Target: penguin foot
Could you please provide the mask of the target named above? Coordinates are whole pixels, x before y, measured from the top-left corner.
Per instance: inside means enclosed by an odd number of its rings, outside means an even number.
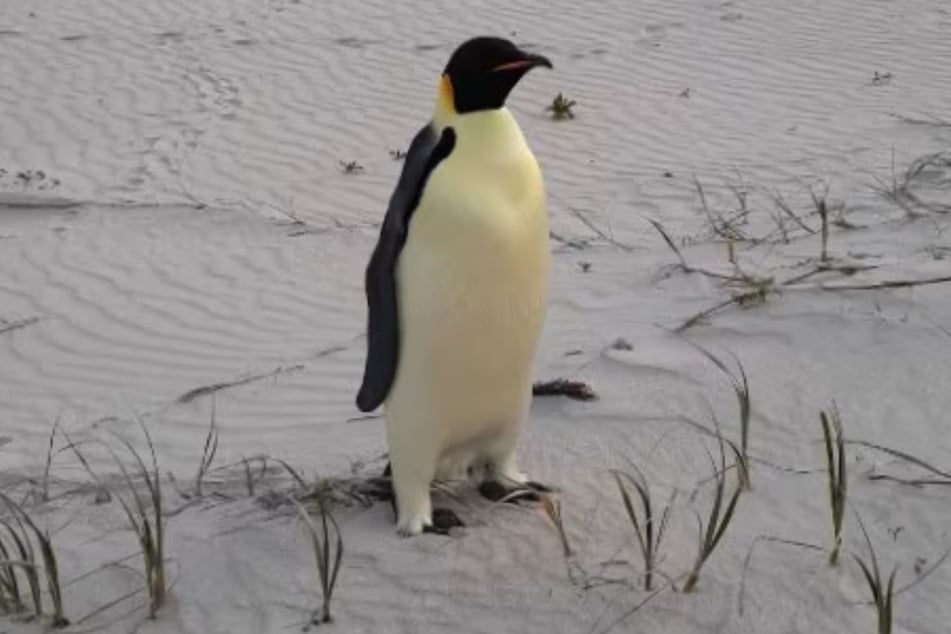
[[[381,501],[393,501],[395,497],[391,480],[387,478],[371,478],[366,480],[365,485],[361,487],[361,492],[368,497],[374,500]]]
[[[397,511],[396,506],[396,498],[392,480],[392,471],[391,464],[388,462],[381,476],[367,479],[366,486],[362,488],[362,491],[367,497],[377,501],[389,502],[395,516]]]
[[[415,518],[414,520],[401,523],[398,523],[396,531],[399,536],[404,537],[411,537],[416,536],[426,531],[427,527],[422,518]]]
[[[517,504],[521,502],[539,502],[542,494],[552,492],[549,487],[530,481],[512,486],[507,486],[497,480],[486,480],[479,485],[478,490],[483,497],[493,502],[503,502],[513,504]]]
[[[450,530],[455,527],[461,527],[466,526],[454,511],[446,508],[434,508],[432,512],[432,524],[423,528],[423,532],[444,535],[449,535]]]

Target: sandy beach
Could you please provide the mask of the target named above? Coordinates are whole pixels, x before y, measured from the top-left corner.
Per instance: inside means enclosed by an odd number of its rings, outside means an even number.
[[[896,565],[893,633],[947,634],[951,620],[951,564],[940,565],[951,546],[951,38],[951,9],[942,0],[505,3],[320,3],[309,0],[25,0],[0,4],[0,487],[48,533],[57,552],[68,633],[267,634],[302,630],[320,600],[310,539],[285,495],[333,481],[341,504],[333,509],[345,546],[329,624],[310,627],[329,632],[776,634],[879,631],[869,586],[856,559],[871,561],[861,517],[885,578]],[[478,33],[504,36],[553,60],[554,70],[527,77],[508,101],[545,173],[552,222],[552,299],[536,365],[537,380],[567,378],[588,383],[598,398],[536,397],[519,454],[524,470],[557,490],[570,557],[541,504],[490,505],[468,489],[435,493],[468,523],[450,536],[397,537],[390,506],[345,493],[381,472],[386,462],[382,418],[362,416],[354,404],[365,356],[364,270],[412,134],[431,116],[439,72],[457,44]],[[142,425],[152,434],[164,493],[167,602],[149,619],[138,542],[117,499],[125,490],[113,461],[89,440],[126,438],[147,457]],[[708,431],[740,443],[740,407],[729,378],[698,346],[748,378],[750,483],[692,592],[682,592],[713,502],[719,450]],[[645,567],[613,470],[643,474],[658,509],[674,495],[651,593],[641,583]],[[848,491],[842,561],[832,568],[829,485],[820,414],[838,410],[844,428]],[[33,634],[51,629],[50,618],[0,612],[0,634]],[[218,443],[200,494],[194,485],[212,420]],[[572,118],[556,122],[546,109],[558,93],[575,101]],[[78,443],[113,494],[107,502],[70,443]],[[738,468],[723,475],[731,495]]]

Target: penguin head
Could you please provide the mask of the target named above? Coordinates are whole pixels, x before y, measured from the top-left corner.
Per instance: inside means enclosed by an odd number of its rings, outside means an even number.
[[[552,64],[547,58],[521,50],[508,40],[494,37],[476,37],[461,44],[453,53],[442,75],[442,89],[451,100],[455,112],[462,114],[483,110],[502,109],[511,90],[528,71],[537,66],[552,68]]]

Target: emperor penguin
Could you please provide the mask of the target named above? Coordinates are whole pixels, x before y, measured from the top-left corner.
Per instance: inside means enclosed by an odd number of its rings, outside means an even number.
[[[440,76],[433,118],[414,136],[365,273],[365,286],[368,308],[368,347],[363,380],[355,403],[365,413],[383,405],[397,520],[397,532],[404,537],[426,532],[444,532],[461,521],[450,510],[431,508],[430,483],[480,473],[483,483],[528,482],[517,466],[516,445],[531,402],[533,360],[547,310],[550,257],[546,196],[541,170],[506,102],[511,90],[533,67],[553,68],[548,58],[522,50],[506,39],[478,36],[459,45]]]

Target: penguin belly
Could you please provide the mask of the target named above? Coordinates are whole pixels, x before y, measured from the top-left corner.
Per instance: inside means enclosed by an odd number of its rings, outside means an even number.
[[[400,358],[395,380],[385,406],[387,431],[401,533],[414,535],[432,520],[428,489],[433,479],[463,477],[468,467],[479,461],[503,478],[523,479],[515,463],[515,447],[530,404],[534,356],[547,308],[549,265],[548,226],[543,187],[537,163],[527,148],[501,153],[494,162],[482,152],[473,160],[463,151],[446,159],[432,174],[417,209],[396,270],[401,333]]]

